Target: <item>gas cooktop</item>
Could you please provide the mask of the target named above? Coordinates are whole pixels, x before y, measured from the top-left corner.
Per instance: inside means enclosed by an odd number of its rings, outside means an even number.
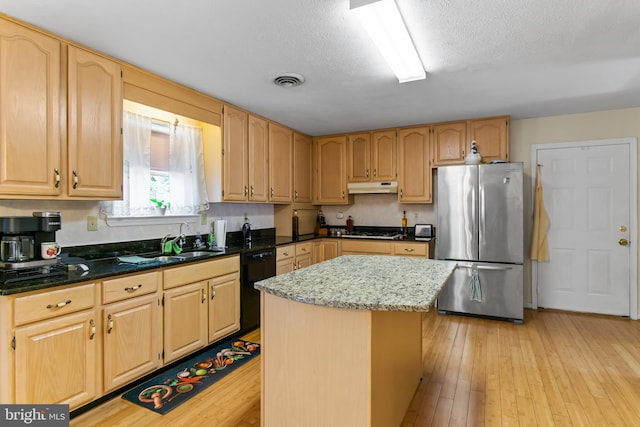
[[[398,240],[402,237],[401,233],[393,231],[394,232],[388,232],[366,231],[355,231],[348,234],[343,234],[342,237],[350,238],[373,239],[377,239]]]

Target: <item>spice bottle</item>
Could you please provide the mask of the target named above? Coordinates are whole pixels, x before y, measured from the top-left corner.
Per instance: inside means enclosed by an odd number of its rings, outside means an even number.
[[[347,233],[351,233],[353,230],[353,220],[352,216],[348,216],[346,223],[346,231]]]
[[[402,230],[403,234],[407,234],[407,226],[408,228],[407,222],[406,211],[403,211],[403,215],[401,220]]]
[[[297,212],[295,209],[293,214],[292,221],[292,237],[296,239],[299,235],[299,220]]]

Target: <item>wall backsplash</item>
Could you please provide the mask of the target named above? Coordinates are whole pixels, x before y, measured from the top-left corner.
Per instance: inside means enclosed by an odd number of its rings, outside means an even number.
[[[100,206],[98,201],[60,201],[38,200],[1,200],[0,205],[0,216],[31,216],[33,211],[60,211],[62,215],[62,229],[56,233],[56,240],[63,246],[70,246],[130,241],[159,238],[169,233],[178,234],[180,221],[173,224],[151,224],[143,226],[120,226],[116,227],[108,226],[99,213]],[[228,219],[228,231],[240,231],[246,212],[254,229],[273,227],[273,205],[245,204],[228,204],[212,203],[207,212],[207,224],[201,225],[199,218],[195,218],[186,231],[187,234],[206,233],[210,231],[209,225],[216,219]],[[87,216],[99,216],[98,231],[87,231]]]

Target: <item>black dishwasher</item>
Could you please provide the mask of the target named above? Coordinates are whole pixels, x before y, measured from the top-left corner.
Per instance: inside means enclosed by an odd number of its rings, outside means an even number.
[[[248,332],[260,326],[260,291],[254,288],[254,284],[259,281],[276,275],[276,252],[275,248],[269,248],[243,252],[241,256],[241,288],[240,292],[241,316],[241,332]]]

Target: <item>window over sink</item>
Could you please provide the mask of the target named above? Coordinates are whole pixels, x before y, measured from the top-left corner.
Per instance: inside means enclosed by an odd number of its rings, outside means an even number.
[[[203,131],[200,122],[168,112],[125,100],[123,118],[123,201],[102,202],[102,210],[108,219],[125,218],[173,217],[180,216],[196,216],[208,209],[208,197],[205,177]]]

